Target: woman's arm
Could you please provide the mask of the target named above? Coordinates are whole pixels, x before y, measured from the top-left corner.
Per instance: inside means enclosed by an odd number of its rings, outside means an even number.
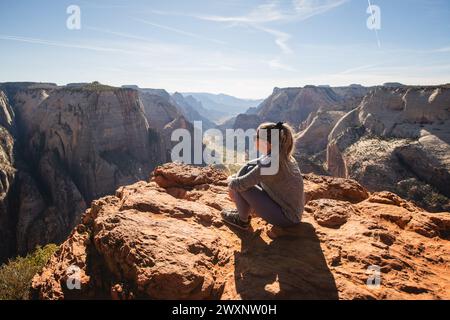
[[[247,190],[261,182],[261,172],[259,164],[255,166],[250,170],[250,171],[245,174],[241,176],[235,177],[232,178],[229,184],[230,188],[239,192]]]

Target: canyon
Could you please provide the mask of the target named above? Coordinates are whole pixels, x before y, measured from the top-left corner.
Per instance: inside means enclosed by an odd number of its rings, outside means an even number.
[[[97,83],[72,83],[62,86],[50,83],[18,82],[0,83],[0,164],[1,186],[0,209],[0,263],[15,255],[24,255],[37,246],[49,243],[61,243],[79,221],[81,215],[94,199],[113,193],[117,188],[147,178],[154,166],[171,161],[170,152],[175,143],[170,140],[173,130],[181,128],[194,132],[193,121],[202,121],[204,129],[217,128],[216,124],[204,115],[214,118],[218,110],[207,111],[192,95],[170,94],[164,89],[140,88],[134,85],[114,87]],[[228,99],[233,107],[242,109],[247,101],[223,95],[207,95],[204,99],[223,99],[222,104],[216,104],[216,108],[224,106]]]
[[[284,298],[291,299],[392,299],[449,298],[449,275],[445,267],[449,260],[450,164],[450,85],[432,86],[410,86],[387,84],[370,88],[356,85],[346,87],[308,86],[297,88],[276,88],[267,99],[239,114],[206,107],[196,95],[134,86],[113,87],[97,83],[77,83],[60,86],[50,83],[0,83],[0,261],[30,252],[38,245],[61,243],[60,249],[33,281],[33,296],[42,299],[99,298],[248,299]],[[203,129],[251,129],[266,121],[286,121],[296,130],[295,155],[304,174],[307,203],[302,225],[292,230],[282,230],[280,238],[270,239],[270,226],[258,219],[252,219],[253,233],[237,234],[220,222],[220,210],[232,206],[226,191],[227,166],[195,167],[171,163],[172,132],[179,127],[194,132],[193,121],[202,121]],[[72,265],[81,269],[82,291],[66,290],[67,270]],[[368,273],[374,265],[379,267],[384,287],[377,291],[367,285]],[[233,99],[237,111],[243,109],[241,105]]]
[[[180,110],[158,92],[105,86],[97,83],[59,87],[53,84],[25,83],[7,83],[0,85],[1,127],[1,159],[2,191],[0,219],[0,261],[13,255],[26,253],[38,245],[52,242],[61,243],[79,220],[80,216],[92,200],[114,192],[118,186],[129,184],[145,178],[156,165],[169,161],[171,146],[170,135],[174,128],[185,128],[192,131],[192,126],[184,117]]]

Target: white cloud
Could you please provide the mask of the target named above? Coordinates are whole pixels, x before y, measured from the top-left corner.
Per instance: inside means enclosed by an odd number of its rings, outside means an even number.
[[[293,6],[296,12],[295,15],[297,19],[304,20],[312,17],[316,15],[322,14],[333,9],[339,7],[350,0],[293,0]]]
[[[206,15],[200,15],[194,16],[200,19],[218,22],[245,23],[255,24],[256,23],[263,23],[283,20],[287,18],[280,10],[279,5],[275,2],[269,3],[257,6],[256,8],[250,11],[247,15],[237,16],[228,16]]]
[[[146,20],[138,18],[134,18],[134,20],[154,27],[166,30],[180,34],[186,36],[194,38],[211,42],[218,44],[225,44],[225,42],[215,39],[208,38],[201,35],[189,32],[179,29],[164,25],[159,24]]]
[[[292,37],[291,36],[290,34],[273,29],[269,28],[259,25],[252,25],[255,29],[263,31],[275,37],[275,42],[277,46],[281,49],[283,53],[288,54],[294,53],[293,52],[293,51],[288,44],[288,40]]]
[[[296,71],[296,70],[290,66],[282,63],[279,58],[275,58],[275,59],[270,60],[267,62],[270,68],[274,70],[275,70],[291,71],[289,72]]]
[[[370,64],[368,65],[364,65],[356,67],[350,68],[339,73],[340,74],[342,75],[347,74],[351,74],[357,71],[369,70],[381,64]]]
[[[228,24],[230,26],[247,26],[266,33],[275,37],[275,44],[286,54],[294,52],[288,44],[288,40],[292,37],[288,33],[277,30],[272,27],[266,26],[271,23],[284,23],[308,19],[314,16],[319,15],[338,7],[350,0],[293,0],[288,8],[282,6],[280,1],[273,0],[257,6],[246,14],[234,16],[208,15],[161,11],[153,10],[153,13],[161,15],[168,15],[187,16],[202,20]]]
[[[191,15],[194,17],[205,20],[220,22],[251,23],[249,24],[262,23],[267,23],[281,21],[285,22],[299,20],[305,20],[314,16],[319,15],[338,7],[349,1],[350,0],[292,0],[292,8],[284,8],[281,6],[279,1],[272,1],[258,6],[252,10],[248,14],[237,16],[198,15]],[[167,12],[162,14],[168,14]]]
[[[237,16],[213,16],[197,15],[196,18],[204,20],[233,24],[233,26],[246,25],[269,34],[275,37],[275,44],[281,49],[283,53],[287,54],[294,53],[288,44],[288,40],[292,37],[290,34],[283,32],[267,26],[267,24],[274,22],[287,22],[299,20],[305,20],[314,16],[321,14],[338,7],[350,0],[293,0],[292,4],[293,10],[290,8],[287,10],[281,7],[280,2],[276,1],[272,1],[258,6],[245,15]]]

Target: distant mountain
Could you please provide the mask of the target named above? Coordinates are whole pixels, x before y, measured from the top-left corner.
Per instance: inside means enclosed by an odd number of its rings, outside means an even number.
[[[136,85],[123,85],[122,88],[137,90],[140,92],[141,99],[151,102],[152,108],[146,111],[151,113],[149,116],[150,122],[158,122],[165,124],[168,117],[173,117],[176,112],[190,122],[199,121],[203,121],[203,129],[205,130],[216,127],[214,120],[215,112],[203,108],[202,103],[191,96],[184,97],[183,95],[177,92],[173,93],[172,95],[164,89],[142,88]]]
[[[384,87],[396,88],[405,87],[405,85],[401,83],[395,82],[386,82],[388,83],[384,83],[383,86]]]
[[[191,96],[200,101],[205,109],[216,111],[222,113],[222,120],[229,117],[234,116],[240,113],[244,113],[250,108],[255,108],[264,100],[260,99],[242,99],[232,96],[224,94],[198,93],[181,93],[185,96]]]
[[[184,115],[185,115],[186,119],[192,122],[197,121],[202,121],[203,129],[205,130],[216,127],[216,124],[212,121],[213,117],[210,111],[206,109],[202,106],[202,103],[191,96],[184,97],[181,93],[175,92],[171,97],[172,101],[176,104]]]
[[[268,121],[271,122],[284,121],[290,123],[296,130],[303,129],[309,117],[314,117],[318,112],[327,111],[342,111],[347,112],[357,107],[361,100],[370,90],[369,88],[357,85],[342,87],[318,86],[307,85],[303,87],[279,88],[274,88],[273,93],[256,107],[250,108],[244,113],[248,116],[237,115],[235,122],[227,122],[227,127],[239,128],[242,127],[257,127],[260,123]],[[253,120],[253,125],[249,122]]]

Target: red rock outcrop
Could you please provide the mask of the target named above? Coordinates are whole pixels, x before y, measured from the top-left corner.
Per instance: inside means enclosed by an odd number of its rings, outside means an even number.
[[[43,299],[98,298],[126,299],[135,298],[165,299],[450,299],[450,213],[428,213],[390,192],[370,193],[353,180],[318,177],[313,175],[305,175],[305,190],[308,201],[301,225],[287,230],[271,230],[269,225],[257,218],[252,219],[252,231],[237,231],[223,224],[220,217],[220,209],[233,207],[227,194],[226,173],[210,167],[201,168],[177,164],[169,164],[156,168],[150,182],[141,181],[118,189],[115,195],[96,200],[83,216],[82,223],[77,226],[40,273],[35,276],[32,283],[34,297]],[[73,280],[68,272],[70,266],[79,267],[80,289],[69,290],[66,283]],[[374,269],[380,272],[380,287],[369,286]]]

